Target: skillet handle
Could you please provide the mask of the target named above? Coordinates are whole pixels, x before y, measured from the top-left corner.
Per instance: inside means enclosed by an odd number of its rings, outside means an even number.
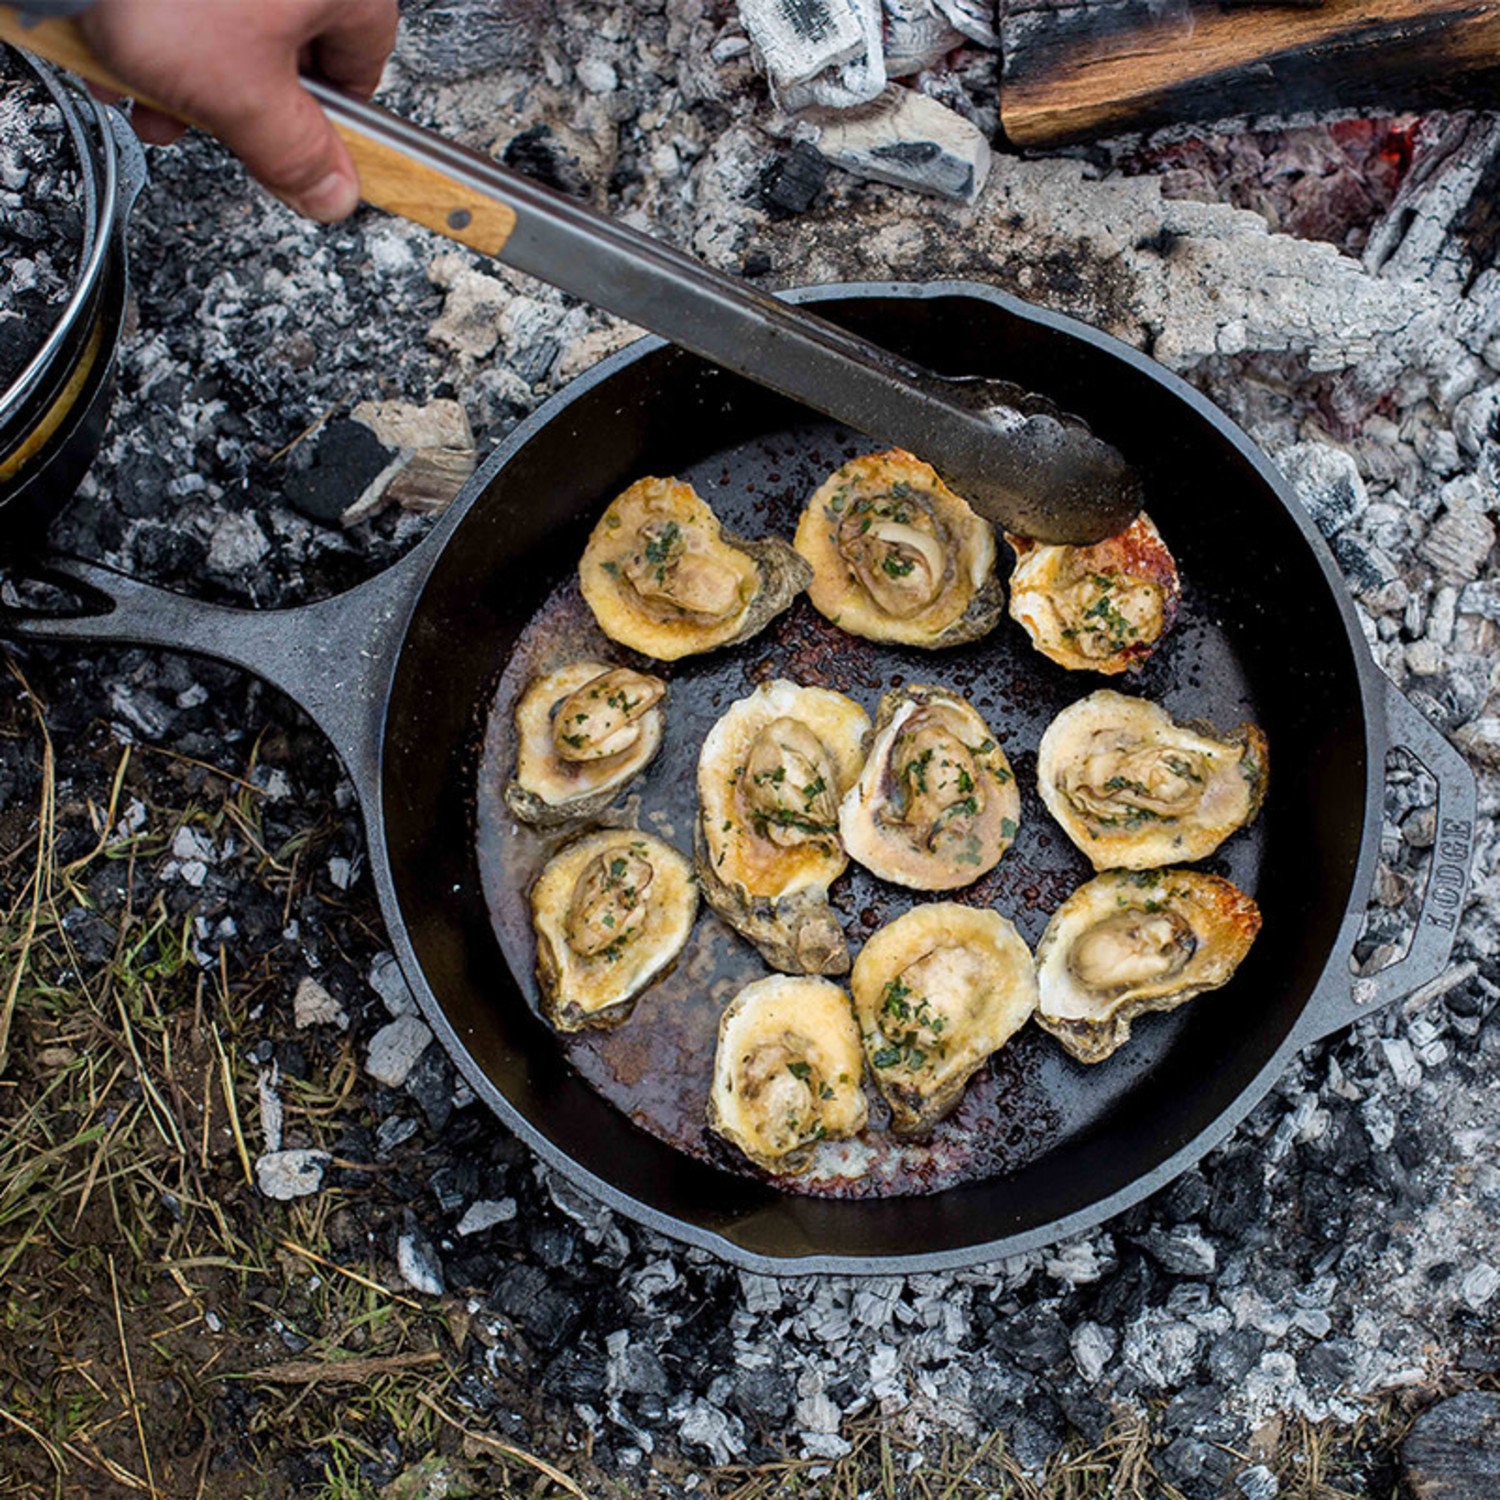
[[[1441,977],[1449,965],[1470,881],[1476,811],[1476,784],[1474,774],[1458,750],[1383,676],[1388,748],[1408,750],[1437,781],[1437,834],[1416,928],[1406,955],[1376,974],[1351,978],[1347,991],[1337,976],[1310,1008],[1312,1037],[1326,1037],[1396,1001],[1406,999]]]
[[[30,577],[52,583],[82,599],[83,611],[64,614],[0,605],[0,637],[43,642],[119,643],[162,648],[209,657],[246,669],[281,690],[309,714],[337,750],[367,810],[377,805],[380,745],[391,675],[409,615],[429,566],[429,548],[420,545],[391,567],[352,589],[316,603],[290,609],[254,610],[212,604],[149,585],[118,572],[80,559],[49,557],[27,568]]]

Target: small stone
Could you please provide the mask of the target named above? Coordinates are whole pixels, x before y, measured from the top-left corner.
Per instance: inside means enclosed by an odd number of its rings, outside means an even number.
[[[983,186],[990,166],[990,147],[984,135],[970,122],[930,97],[893,84],[873,103],[835,115],[817,129],[817,145],[822,154],[837,165],[857,175],[911,189],[972,202]]]
[[[425,1022],[416,1016],[402,1016],[383,1027],[372,1038],[368,1049],[366,1067],[372,1077],[392,1088],[400,1087],[405,1082],[413,1067],[432,1041],[432,1035]]]
[[[509,1197],[499,1200],[479,1200],[470,1205],[454,1230],[459,1236],[466,1237],[480,1233],[497,1225],[515,1219],[517,1215],[517,1204],[514,1198]]]
[[[1236,1478],[1236,1483],[1245,1500],[1275,1500],[1280,1492],[1279,1482],[1271,1470],[1264,1465],[1257,1464],[1241,1472]]]
[[[1493,1500],[1500,1491],[1500,1395],[1490,1392],[1468,1391],[1439,1402],[1417,1418],[1401,1448],[1406,1480],[1417,1500]]]
[[[183,861],[196,861],[206,865],[217,863],[217,853],[212,840],[198,829],[185,825],[179,829],[174,837],[171,851],[174,857]]]
[[[287,1201],[314,1193],[322,1187],[324,1175],[331,1159],[327,1153],[308,1149],[292,1149],[265,1153],[255,1163],[257,1185],[267,1197],[280,1201]]]
[[[1352,457],[1342,449],[1320,442],[1301,442],[1286,450],[1279,458],[1279,466],[1292,484],[1303,507],[1324,537],[1331,537],[1364,512],[1369,502],[1365,484]]]
[[[325,988],[310,976],[303,976],[299,981],[293,997],[294,1020],[297,1030],[304,1030],[316,1025],[331,1025],[344,1030],[348,1024],[348,1017],[342,1007]]]
[[[384,1002],[387,1011],[393,1018],[414,1014],[418,1008],[394,954],[387,951],[376,955],[366,980]]]
[[[445,253],[435,258],[429,270],[429,278],[447,293],[442,314],[428,329],[428,339],[459,355],[478,360],[492,353],[501,335],[501,318],[513,293],[501,280],[479,273],[456,253]]]
[[[252,515],[234,511],[220,518],[211,531],[207,562],[210,570],[223,576],[237,577],[259,566],[269,552],[272,545]]]
[[[1460,1288],[1460,1294],[1465,1302],[1473,1311],[1478,1312],[1486,1306],[1500,1288],[1500,1273],[1492,1264],[1481,1262],[1466,1273]]]
[[[413,1215],[408,1210],[405,1226],[397,1241],[397,1269],[404,1282],[415,1291],[430,1296],[440,1296],[444,1289],[444,1279],[442,1265],[433,1244],[417,1223]]]
[[[588,92],[600,95],[613,93],[620,85],[617,71],[613,64],[601,58],[586,58],[579,61],[576,70],[579,81]]]
[[[1418,554],[1431,565],[1443,579],[1452,584],[1466,584],[1478,578],[1495,543],[1496,536],[1493,524],[1481,510],[1465,505],[1447,509],[1439,518],[1418,547]]]
[[[1091,1384],[1096,1383],[1116,1350],[1118,1341],[1113,1331],[1091,1321],[1085,1321],[1074,1330],[1070,1341],[1075,1362],[1086,1380]]]

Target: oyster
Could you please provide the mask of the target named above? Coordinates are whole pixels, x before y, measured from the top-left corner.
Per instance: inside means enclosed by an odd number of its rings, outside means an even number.
[[[1037,1005],[1037,983],[1031,952],[1010,921],[994,911],[941,902],[916,906],[872,935],[854,962],[851,978],[854,1005],[872,1077],[891,1108],[894,1130],[905,1133],[927,1130],[956,1106],[969,1079],[1028,1019]]]
[[[1038,762],[1039,791],[1048,809],[1097,870],[1113,868],[1142,869],[1204,858],[1258,814],[1266,790],[1268,757],[1265,735],[1249,722],[1224,735],[1204,722],[1178,723],[1156,703],[1100,689],[1057,715],[1041,739]]]
[[[814,570],[808,594],[815,608],[840,628],[866,638],[931,648],[971,641],[989,633],[999,620],[1004,595],[994,573],[995,551],[993,528],[943,483],[932,468],[901,449],[853,459],[837,471],[813,494],[799,521],[794,546]]]
[[[592,531],[580,563],[581,590],[601,629],[613,640],[653,658],[671,660],[745,640],[759,631],[809,584],[812,571],[793,549],[780,539],[746,540],[728,533],[691,486],[676,479],[642,478],[612,501]]]
[[[1199,993],[1225,985],[1248,952],[1262,924],[1256,903],[1226,879],[1191,870],[1173,868],[1138,872],[1112,872],[1098,876],[1074,892],[1054,913],[1038,947],[1039,1023],[1082,1063],[1101,1062],[1129,1039],[1132,1020],[1144,1012],[1173,1010]]]
[[[1142,512],[1125,531],[1090,546],[1045,545],[1007,533],[1017,559],[1011,579],[1010,613],[1026,630],[1037,650],[1064,667],[1113,675],[1141,665],[1173,623],[1180,598],[1180,582],[1175,561],[1150,518]]]
[[[839,826],[847,854],[880,878],[919,890],[946,890],[968,885],[995,866],[1016,835],[1021,801],[1009,763],[982,717],[964,697],[937,686],[910,685],[885,694],[880,703],[863,771],[841,804]]]
[[[859,1033],[845,992],[827,979],[773,975],[750,983],[735,996],[721,1017],[707,1115],[710,1128],[740,1149],[755,1164],[777,1174],[806,1171],[817,1142],[853,1136],[867,1123],[867,1104],[861,1085],[863,1062]]]
[[[862,745],[870,723],[862,707],[840,694],[776,678],[732,705],[707,735],[699,758],[696,854],[701,887],[710,906],[753,943],[771,966],[793,973],[844,973],[849,968],[848,945],[827,900],[828,887],[848,865],[838,838],[838,800],[853,785],[863,762]]]
[[[544,1013],[560,1031],[575,1031],[588,1026],[614,1026],[625,1020],[642,992],[671,965],[687,941],[697,912],[698,894],[689,860],[661,840],[628,828],[591,833],[565,846],[541,871],[530,896],[537,947],[536,969]]]
[[[505,790],[506,803],[521,821],[544,827],[596,816],[628,782],[650,763],[661,745],[666,684],[657,677],[594,661],[576,662],[532,680],[516,703],[514,715],[518,744],[516,774]]]

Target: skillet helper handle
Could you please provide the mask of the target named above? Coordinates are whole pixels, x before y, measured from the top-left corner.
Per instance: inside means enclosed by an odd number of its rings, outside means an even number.
[[[346,114],[329,106],[343,97],[309,80],[308,85],[329,113],[334,126],[348,148],[359,175],[363,200],[481,252],[498,256],[514,231],[517,217],[513,207],[467,185],[429,162],[418,160]],[[75,21],[54,18],[27,25],[13,7],[0,4],[0,39],[67,69],[96,86],[130,97],[170,115],[180,113],[154,102],[122,81],[95,55]]]
[[[1338,981],[1325,987],[1329,993],[1310,1009],[1316,1037],[1328,1036],[1399,1000],[1408,999],[1443,976],[1449,966],[1470,881],[1477,800],[1475,775],[1458,751],[1382,673],[1389,748],[1405,750],[1423,765],[1437,783],[1436,838],[1416,928],[1406,955],[1373,975],[1353,977],[1346,992]]]
[[[334,745],[365,808],[377,806],[379,750],[389,678],[412,606],[426,575],[431,548],[422,545],[365,583],[324,600],[295,608],[258,610],[213,604],[144,583],[116,571],[81,559],[50,557],[29,569],[35,579],[53,584],[82,601],[82,609],[68,614],[0,604],[0,639],[157,647],[211,658],[247,670],[279,689],[305,710]]]

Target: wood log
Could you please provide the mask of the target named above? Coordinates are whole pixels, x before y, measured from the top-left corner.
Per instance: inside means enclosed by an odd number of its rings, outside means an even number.
[[[1253,114],[1358,108],[1383,112],[1500,105],[1500,0],[1073,0],[1007,0],[1000,25],[1004,63],[1000,101],[1002,127],[1013,146],[1040,149],[1165,125]]]

